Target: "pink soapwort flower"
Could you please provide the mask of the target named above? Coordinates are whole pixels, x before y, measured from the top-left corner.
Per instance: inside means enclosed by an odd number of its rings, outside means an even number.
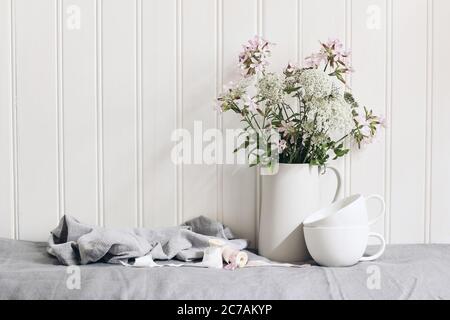
[[[239,66],[243,71],[244,76],[247,77],[252,76],[260,72],[263,72],[265,68],[268,64],[267,60],[270,55],[270,47],[271,43],[257,36],[256,35],[253,39],[249,40],[247,44],[243,45],[243,51],[239,55]]]
[[[387,128],[388,127],[387,120],[384,116],[380,116],[378,119],[379,123],[380,126],[384,128]]]
[[[232,110],[238,113],[242,112],[240,111],[239,104],[244,100],[242,100],[246,92],[247,83],[245,81],[241,81],[235,84],[231,82],[226,86],[223,87],[223,92],[218,95],[217,100],[217,109],[221,112],[225,112],[229,110]]]
[[[364,137],[362,141],[361,140],[361,144],[363,147],[371,144],[376,141],[375,137],[371,136],[369,137]]]
[[[282,120],[280,124],[280,126],[277,131],[285,137],[291,134],[296,131],[292,123],[287,123],[286,121]]]
[[[351,54],[351,50],[343,50],[345,51],[336,52],[338,59],[344,62],[349,58],[350,58]]]
[[[359,114],[355,119],[359,126],[361,127],[360,132],[365,136],[369,136],[371,135],[370,126],[371,125],[370,121],[365,114]]]
[[[355,69],[351,66],[346,66],[344,73],[348,74],[349,73],[354,73],[355,71]]]
[[[217,112],[222,113],[224,112],[223,107],[223,102],[222,102],[219,100],[215,100],[214,102],[213,109]]]
[[[232,81],[229,81],[227,84],[223,85],[223,92],[228,92],[232,90],[236,87],[237,84]]]
[[[252,49],[253,50],[257,49],[260,43],[260,38],[257,36],[256,36],[252,39],[248,40],[248,45],[244,45],[244,48]]]
[[[278,152],[279,154],[283,153],[283,152],[287,147],[287,142],[284,140],[279,140],[277,144]]]
[[[366,145],[368,145],[375,142],[379,140],[379,132],[382,128],[386,128],[387,124],[386,125],[386,120],[384,116],[375,116],[371,114],[370,115],[370,119],[367,119],[365,124],[363,128],[359,129],[362,136],[362,139],[361,144]]]
[[[295,72],[298,68],[297,64],[291,62],[290,61],[284,71],[285,74],[291,74]]]
[[[369,123],[368,122],[365,114],[358,114],[355,118],[356,122],[360,125],[365,126],[365,125],[369,125]]]
[[[356,126],[356,128],[353,135],[358,146],[370,144],[378,140],[379,132],[381,128],[386,126],[386,121],[384,117],[374,115],[372,110],[364,109],[364,113],[356,115],[354,119]]]
[[[293,136],[291,136],[290,140],[290,144],[294,145],[295,143],[295,137]]]
[[[305,58],[305,67],[310,68],[316,68],[324,61],[326,61],[327,57],[327,56],[325,53],[321,52],[317,53],[314,53],[309,56]]]
[[[248,108],[251,111],[255,113],[256,112],[258,107],[257,102],[255,98],[251,98],[249,95],[245,95],[247,96],[244,96],[244,106]]]
[[[329,38],[327,42],[326,43],[327,46],[331,48],[332,47],[336,48],[334,49],[342,48],[343,46],[342,42],[337,38]]]
[[[366,137],[371,137],[372,133],[370,126],[366,124],[364,124],[360,130],[361,134],[365,136]]]
[[[345,83],[344,75],[354,72],[353,68],[348,63],[351,55],[351,51],[346,49],[343,44],[340,40],[335,38],[331,38],[326,42],[321,44],[322,47],[320,53],[324,55],[325,67],[324,71],[326,71],[329,66],[332,69],[329,75],[337,77],[341,82]],[[314,64],[314,61],[311,61],[310,64]]]
[[[351,52],[350,50],[346,50],[343,43],[338,39],[336,38],[330,38],[326,44],[325,42],[326,47],[327,47],[335,54],[338,59],[344,59],[350,56]]]

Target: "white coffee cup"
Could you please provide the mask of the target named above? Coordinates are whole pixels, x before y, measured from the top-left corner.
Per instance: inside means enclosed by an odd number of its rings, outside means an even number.
[[[369,226],[358,226],[354,227],[337,227],[333,228],[327,227],[304,227],[305,238],[308,250],[315,261],[320,265],[328,267],[342,267],[351,266],[361,261],[371,261],[380,257],[383,253],[385,249],[385,241],[383,236],[377,233],[369,232]],[[363,257],[365,250],[366,250],[369,237],[377,237],[381,242],[381,246],[377,253],[371,256]]]
[[[385,203],[382,197],[378,195],[372,195],[365,197],[361,195],[357,194],[335,202],[329,206],[318,211],[308,216],[303,223],[305,227],[335,227],[358,226],[365,226],[374,224],[385,212]],[[379,214],[374,218],[369,221],[366,202],[371,199],[377,199],[381,204],[381,209]]]

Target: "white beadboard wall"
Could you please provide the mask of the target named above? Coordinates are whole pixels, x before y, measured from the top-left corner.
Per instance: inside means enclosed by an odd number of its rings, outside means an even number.
[[[241,44],[257,33],[277,44],[273,51],[271,68],[280,71],[287,61],[300,61],[319,45],[317,41],[339,36],[353,51],[353,65],[357,71],[350,80],[355,94],[362,102],[387,118],[389,127],[374,144],[334,164],[344,175],[343,195],[356,193],[384,195],[387,201],[387,215],[373,228],[384,234],[390,243],[450,243],[450,102],[448,53],[450,49],[450,0],[82,0],[0,0],[0,237],[30,240],[46,240],[49,231],[66,212],[88,223],[114,227],[125,226],[158,227],[172,225],[201,214],[224,221],[240,236],[255,240],[257,231],[258,192],[256,171],[239,165],[191,165],[175,166],[170,159],[172,130],[182,127],[192,131],[195,121],[202,121],[203,128],[237,128],[239,120],[230,113],[221,118],[212,109],[212,101],[223,85],[236,77],[236,59]],[[331,177],[324,179],[324,204],[330,198],[328,190],[335,184]],[[72,20],[79,14],[79,25]]]

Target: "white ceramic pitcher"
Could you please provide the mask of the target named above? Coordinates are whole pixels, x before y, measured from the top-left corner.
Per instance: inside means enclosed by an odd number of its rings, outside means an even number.
[[[320,203],[320,194],[319,181],[323,174],[321,168],[307,164],[279,164],[278,174],[261,176],[261,204],[260,221],[258,242],[259,254],[272,260],[283,262],[299,262],[309,259],[305,242],[302,223],[307,216],[319,209]],[[328,166],[326,172],[335,172],[337,179],[337,185],[335,194],[330,196],[330,200],[335,201],[339,193],[341,185],[341,177],[337,169]]]

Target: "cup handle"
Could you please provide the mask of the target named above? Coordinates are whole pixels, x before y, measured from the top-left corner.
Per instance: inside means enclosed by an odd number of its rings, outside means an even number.
[[[337,183],[336,191],[334,197],[332,201],[332,203],[336,201],[338,198],[340,193],[341,187],[341,183],[342,179],[339,170],[331,166],[327,166],[326,168],[331,170],[336,175]]]
[[[378,199],[382,206],[382,208],[380,212],[375,218],[370,220],[369,222],[369,226],[373,225],[376,222],[383,216],[384,216],[385,212],[386,205],[384,199],[379,195],[374,194],[366,197],[365,200],[367,201],[371,199]]]
[[[358,260],[362,262],[367,261],[372,261],[377,259],[383,254],[385,250],[386,244],[384,237],[380,234],[378,233],[370,232],[368,235],[368,237],[374,237],[378,238],[381,242],[381,246],[377,253],[371,256],[359,258],[361,259]]]

